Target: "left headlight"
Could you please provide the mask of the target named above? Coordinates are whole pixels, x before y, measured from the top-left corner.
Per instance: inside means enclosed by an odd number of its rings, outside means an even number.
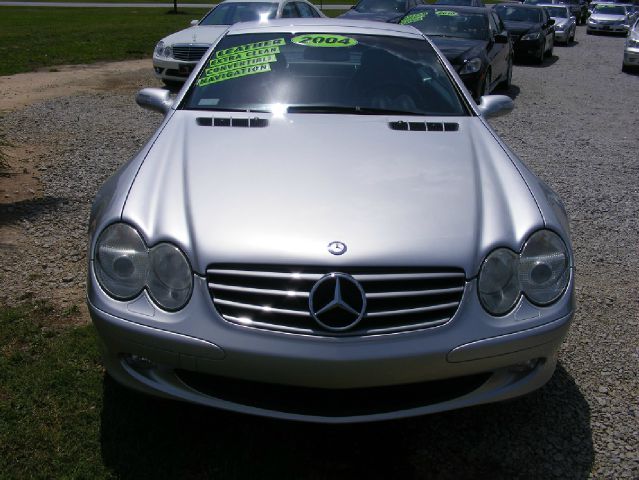
[[[568,283],[570,275],[570,266],[568,250],[561,238],[553,232],[546,230],[541,230],[532,235],[526,243],[520,256],[519,276],[523,293],[534,303],[544,305],[549,304],[559,298],[564,291]]]
[[[522,36],[521,40],[536,40],[540,38],[540,32],[533,32],[535,33],[530,33],[523,36]]]
[[[480,70],[482,65],[482,60],[478,57],[476,57],[466,61],[462,67],[459,73],[462,74],[467,74],[474,73]]]
[[[565,243],[556,233],[548,230],[540,230],[530,236],[519,254],[505,248],[500,248],[490,253],[484,261],[480,270],[478,282],[479,297],[483,306],[490,314],[500,316],[514,308],[522,293],[532,302],[539,305],[548,305],[556,301],[566,290],[570,277],[570,256]]]
[[[159,41],[161,42],[158,42],[154,50],[154,55],[158,57],[172,58],[172,49],[171,45],[166,45],[163,41]]]
[[[193,284],[192,270],[184,254],[175,246],[169,243],[161,243],[149,249],[139,233],[132,226],[122,223],[117,223],[109,226],[101,233],[96,243],[94,268],[99,285],[111,296],[119,300],[128,300],[138,296],[145,287],[154,301],[164,310],[179,310],[189,301]]]

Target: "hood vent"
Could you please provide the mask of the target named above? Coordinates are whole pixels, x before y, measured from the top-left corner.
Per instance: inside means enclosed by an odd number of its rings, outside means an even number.
[[[450,122],[443,123],[439,122],[413,122],[398,121],[389,123],[390,128],[394,130],[407,131],[420,131],[451,132],[459,130],[459,124]]]
[[[207,117],[196,117],[196,123],[200,126],[230,127],[241,127],[260,128],[268,126],[268,119],[256,117],[252,118],[237,118],[219,117],[215,118]]]

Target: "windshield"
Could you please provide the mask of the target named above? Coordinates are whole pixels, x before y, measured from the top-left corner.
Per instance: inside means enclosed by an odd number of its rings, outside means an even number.
[[[199,25],[231,25],[240,22],[244,22],[271,19],[275,18],[278,5],[277,3],[251,2],[234,2],[232,3],[222,3],[215,8],[201,21]]]
[[[438,9],[433,9],[414,11],[414,13],[410,13],[399,22],[402,24],[410,24],[429,36],[441,36],[461,38],[481,40],[487,40],[489,35],[488,22],[487,16],[483,13],[471,13],[442,8]]]
[[[359,35],[271,33],[228,35],[223,38],[205,63],[185,97],[181,108],[204,110],[256,111],[302,113],[406,114],[459,116],[468,114],[457,91],[432,47],[424,40],[372,35]]]
[[[545,3],[548,1],[546,0],[525,0],[524,3],[527,4],[535,5]]]
[[[355,9],[357,12],[364,13],[390,12],[405,13],[406,11],[406,4],[405,0],[363,0],[356,5]]]
[[[600,5],[595,6],[593,13],[605,14],[610,15],[625,15],[626,13],[625,8],[621,6],[609,5]]]
[[[568,13],[566,7],[561,7],[549,6],[545,8],[548,10],[550,16],[554,18],[568,18]]]
[[[520,22],[527,22],[540,23],[541,19],[541,13],[537,8],[533,7],[529,8],[503,5],[499,5],[494,8],[502,19],[502,20]]]

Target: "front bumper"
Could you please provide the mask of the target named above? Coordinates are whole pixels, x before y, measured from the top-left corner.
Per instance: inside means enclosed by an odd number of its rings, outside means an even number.
[[[530,56],[534,57],[537,56],[543,44],[543,36],[541,36],[537,39],[533,40],[523,40],[519,39],[515,42],[513,46],[515,55],[520,56]]]
[[[615,25],[596,23],[591,23],[590,20],[587,24],[587,31],[591,31],[610,33],[628,33],[628,25]]]
[[[184,82],[189,76],[198,62],[190,62],[171,59],[163,59],[153,56],[153,64],[155,77],[163,81]]]
[[[574,307],[572,280],[564,298],[549,308],[536,308],[523,299],[512,313],[501,319],[490,318],[479,306],[475,280],[468,281],[462,302],[455,317],[445,325],[419,331],[354,338],[315,337],[267,331],[228,323],[217,314],[210,299],[205,279],[196,276],[193,295],[188,305],[180,312],[168,313],[155,308],[145,293],[131,302],[118,302],[107,297],[89,272],[88,307],[103,346],[105,366],[113,377],[126,386],[151,394],[245,413],[296,420],[336,423],[382,420],[432,413],[511,398],[539,388],[552,376],[556,362],[556,353],[571,323]]]
[[[626,66],[639,67],[639,48],[626,48],[624,51],[624,55],[623,64]]]

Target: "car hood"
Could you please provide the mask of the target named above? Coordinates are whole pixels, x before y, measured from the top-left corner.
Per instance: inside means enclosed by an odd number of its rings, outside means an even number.
[[[550,17],[555,20],[555,24],[554,25],[555,27],[567,25],[569,23],[569,19],[556,17]]]
[[[480,52],[486,49],[487,42],[488,41],[456,38],[436,37],[434,36],[429,38],[442,52],[452,64],[460,64],[463,60],[472,56],[479,56]]]
[[[360,20],[381,21],[385,22],[393,19],[402,17],[404,15],[401,13],[391,11],[385,12],[381,12],[361,13],[353,9],[350,9],[343,14],[338,17],[340,18],[344,18]]]
[[[543,226],[541,212],[520,173],[479,117],[445,118],[402,118],[409,121],[459,122],[459,131],[396,131],[388,125],[398,117],[306,114],[289,115],[286,119],[273,120],[264,128],[198,126],[196,117],[212,117],[202,112],[177,110],[168,122],[144,161],[130,189],[122,214],[123,220],[137,226],[150,246],[162,241],[173,241],[187,254],[195,271],[202,274],[211,263],[231,263],[347,266],[411,266],[463,268],[470,278],[476,274],[484,255],[500,245],[518,249],[531,230]],[[332,241],[345,242],[349,251],[337,257],[328,253],[327,246]]]
[[[620,15],[600,14],[592,14],[589,19],[600,21],[622,21],[626,19],[625,15]]]
[[[225,25],[219,25],[201,26],[197,25],[174,33],[162,39],[163,42],[170,45],[183,43],[204,44],[212,45],[230,26]]]
[[[529,33],[540,31],[541,28],[539,23],[523,22],[503,21],[507,31],[512,34],[518,35],[522,35],[531,32]]]

